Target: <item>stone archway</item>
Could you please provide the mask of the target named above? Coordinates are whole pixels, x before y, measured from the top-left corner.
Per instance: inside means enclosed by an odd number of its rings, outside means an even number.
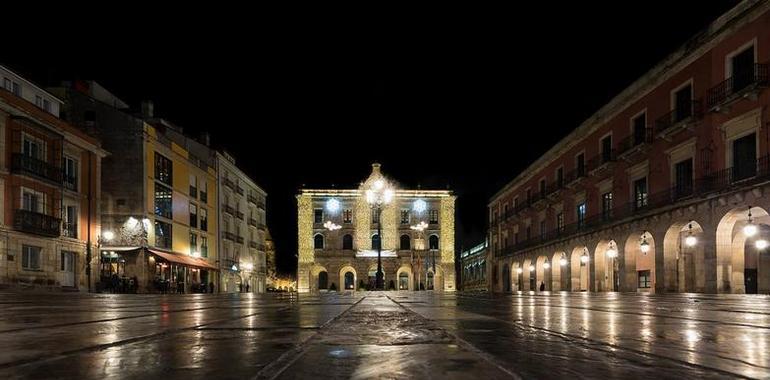
[[[612,239],[608,240],[601,240],[597,245],[594,255],[594,272],[595,290],[598,292],[610,292],[619,290],[619,261],[618,257],[619,253],[617,243]]]
[[[512,286],[512,291],[522,291],[522,270],[521,265],[517,262],[515,262],[510,265],[510,274]]]
[[[414,280],[412,271],[410,265],[402,265],[398,270],[396,276],[397,280],[396,289],[399,290],[414,290],[413,288]],[[404,281],[406,282],[404,285]]]
[[[540,290],[542,288],[546,291],[552,290],[552,277],[551,270],[552,266],[550,261],[547,256],[538,256],[536,260],[536,268],[535,272],[536,280],[535,282],[536,290]]]
[[[340,269],[339,274],[339,283],[338,290],[355,290],[357,286],[358,279],[356,270],[350,265],[345,265]],[[352,275],[352,288],[349,280]]]
[[[590,281],[590,253],[586,246],[578,246],[573,249],[570,259],[571,289],[573,291],[589,291]]]
[[[697,292],[701,293],[706,291],[706,274],[705,245],[709,243],[704,238],[704,231],[700,224],[692,220],[685,222],[675,222],[668,228],[664,237],[663,248],[663,271],[662,278],[664,290],[668,292]]]
[[[531,291],[535,290],[535,267],[531,259],[525,259],[523,263],[522,270],[522,283],[523,287],[522,290],[527,291]]]
[[[643,230],[632,232],[627,238],[623,248],[624,262],[624,278],[623,282],[626,290],[630,291],[655,292],[656,276],[655,262],[656,248],[655,240],[651,232]]]
[[[770,217],[765,209],[758,207],[740,207],[728,211],[718,224],[716,231],[716,240],[717,262],[716,272],[717,280],[717,292],[722,293],[767,293],[770,289],[770,260],[767,256],[758,254],[768,248],[763,249],[757,248],[758,240],[767,243],[770,239]]]
[[[562,272],[569,271],[568,260],[566,260],[564,252],[558,251],[553,254],[553,255],[550,261],[551,265],[551,290],[556,291],[567,290],[568,288],[564,282],[568,280],[568,276]],[[562,264],[562,258],[565,258],[564,262]]]

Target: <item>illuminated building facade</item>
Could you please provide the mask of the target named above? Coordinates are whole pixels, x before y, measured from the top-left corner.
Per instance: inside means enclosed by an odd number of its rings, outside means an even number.
[[[380,243],[385,289],[455,291],[454,238],[455,197],[449,190],[409,190],[397,188],[394,183],[381,173],[379,164],[373,164],[371,176],[357,189],[304,189],[297,195],[298,207],[298,267],[297,284],[299,292],[314,292],[328,290],[360,290],[373,289],[377,270],[377,249]],[[370,189],[387,187],[389,192],[379,211],[366,200]]]
[[[463,291],[484,291],[488,290],[486,263],[487,263],[488,243],[485,241],[467,250],[462,251],[460,254],[461,269],[459,285],[459,289]]]
[[[87,135],[60,118],[62,100],[0,65],[0,169],[0,231],[3,235],[0,244],[0,284],[26,288],[86,290],[90,288],[86,271],[87,258],[95,249],[99,223],[100,171],[103,157],[107,154],[97,139]]]
[[[266,291],[267,279],[266,249],[265,242],[267,232],[266,221],[266,192],[256,185],[254,181],[236,166],[234,158],[228,154],[216,152],[217,185],[219,196],[219,220],[220,232],[219,246],[220,258],[221,292],[253,292],[262,293]]]
[[[768,125],[770,41],[770,2],[744,0],[622,92],[494,195],[489,204],[490,242],[494,263],[487,265],[493,291],[541,290],[654,292],[770,293],[770,264],[766,250],[770,236],[770,166]]]

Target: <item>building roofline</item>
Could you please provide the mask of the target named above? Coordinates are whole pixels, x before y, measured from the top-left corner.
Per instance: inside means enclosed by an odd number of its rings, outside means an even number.
[[[547,151],[498,191],[489,199],[488,208],[500,197],[517,187],[515,186],[537,173],[541,167],[548,164],[558,157],[557,153],[570,148],[582,141],[584,137],[593,132],[630,105],[657,88],[661,84],[710,50],[714,45],[722,40],[734,29],[754,20],[770,9],[770,2],[762,0],[744,0],[709,24],[704,30],[698,33],[623,90]]]
[[[328,196],[341,196],[356,197],[361,195],[361,191],[357,189],[300,189],[299,195]],[[454,195],[451,190],[397,190],[395,192],[395,196],[408,197],[426,197],[435,198],[450,197]]]
[[[57,101],[61,104],[66,103],[61,99],[47,90],[38,85],[21,75],[17,72],[7,66],[0,64],[0,68],[4,69],[14,74],[23,81],[51,97]]]

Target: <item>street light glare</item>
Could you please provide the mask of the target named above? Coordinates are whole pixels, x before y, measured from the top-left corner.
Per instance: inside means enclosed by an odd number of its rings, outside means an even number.
[[[107,241],[111,241],[114,237],[114,232],[113,232],[109,230],[105,230],[102,235],[106,242]]]

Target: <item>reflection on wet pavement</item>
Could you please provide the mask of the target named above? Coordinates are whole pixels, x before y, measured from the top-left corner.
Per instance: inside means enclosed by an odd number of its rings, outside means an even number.
[[[504,295],[407,292],[355,293],[308,295],[270,294],[212,295],[115,295],[0,293],[0,378],[240,378],[298,378],[323,376],[329,378],[633,378],[645,376],[692,378],[770,378],[770,298],[764,296],[543,293]]]

